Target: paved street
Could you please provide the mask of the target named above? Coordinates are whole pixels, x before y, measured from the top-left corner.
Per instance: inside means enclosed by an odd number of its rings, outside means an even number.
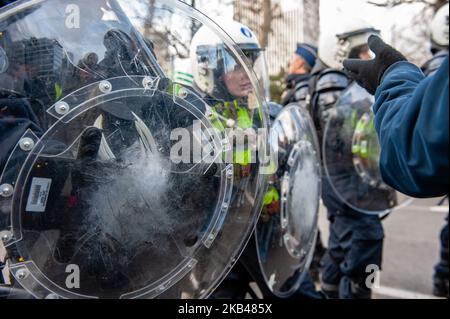
[[[383,270],[381,274],[381,288],[375,293],[375,298],[432,298],[432,284],[433,268],[438,260],[439,252],[439,236],[447,215],[448,207],[435,207],[440,199],[430,199],[428,200],[416,200],[409,206],[390,215],[384,222],[386,236],[384,248]],[[323,208],[321,214],[320,227],[323,232],[325,243],[328,236],[328,223]]]

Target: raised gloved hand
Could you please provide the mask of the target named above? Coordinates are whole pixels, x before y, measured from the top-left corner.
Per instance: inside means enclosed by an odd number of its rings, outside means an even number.
[[[78,158],[82,160],[87,160],[85,159],[93,160],[97,157],[98,151],[100,147],[102,137],[102,133],[100,129],[94,127],[90,127],[85,131],[81,137],[80,145],[78,151]]]
[[[401,53],[385,43],[383,41],[380,37],[373,35],[368,39],[368,44],[370,48],[376,55],[375,59],[371,60],[349,59],[345,60],[343,64],[346,71],[350,77],[367,90],[370,94],[374,95],[386,70],[395,63],[407,60]]]

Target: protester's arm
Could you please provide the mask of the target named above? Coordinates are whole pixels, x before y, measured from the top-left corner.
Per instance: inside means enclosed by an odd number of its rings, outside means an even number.
[[[425,78],[423,74],[419,68],[407,62],[398,62],[391,66],[385,73],[376,93],[376,102],[374,106],[376,128],[380,139],[381,149],[380,167],[383,178],[389,185],[406,194],[416,197],[433,197],[448,194],[449,158],[448,148],[449,144],[449,77],[448,73],[449,63],[448,56],[439,71],[432,78]]]

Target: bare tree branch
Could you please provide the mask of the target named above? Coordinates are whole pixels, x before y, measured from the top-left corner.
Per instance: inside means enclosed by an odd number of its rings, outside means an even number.
[[[404,25],[397,23],[392,27],[392,44],[398,49],[412,62],[418,65],[420,65],[430,58],[430,53],[427,44],[430,40],[430,36],[429,23],[433,17],[434,13],[440,8],[448,2],[448,0],[368,0],[367,3],[380,7],[390,8],[402,5],[413,4],[423,4],[423,9],[416,13],[410,20],[408,24]]]
[[[393,7],[405,4],[422,3],[434,8],[434,10],[437,10],[449,1],[445,0],[368,0],[367,3],[368,3],[375,6],[382,7]]]
[[[235,0],[234,3],[235,10],[234,11],[234,19],[247,25],[257,33],[260,44],[264,48],[268,46],[269,38],[270,34],[273,33],[273,22],[283,18],[283,15],[280,6],[272,0]],[[243,15],[243,12],[249,13],[253,16]]]

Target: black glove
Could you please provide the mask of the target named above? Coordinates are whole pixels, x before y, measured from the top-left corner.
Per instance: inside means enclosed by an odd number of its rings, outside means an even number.
[[[407,60],[402,54],[382,41],[380,37],[373,35],[368,40],[369,47],[376,55],[376,59],[370,60],[348,59],[344,61],[344,67],[350,78],[354,79],[357,83],[366,89],[370,94],[374,95],[386,70],[394,63]]]
[[[78,158],[83,160],[88,159],[93,161],[96,157],[101,144],[102,134],[101,130],[97,128],[89,127],[83,134],[81,138],[80,145],[78,151]]]

